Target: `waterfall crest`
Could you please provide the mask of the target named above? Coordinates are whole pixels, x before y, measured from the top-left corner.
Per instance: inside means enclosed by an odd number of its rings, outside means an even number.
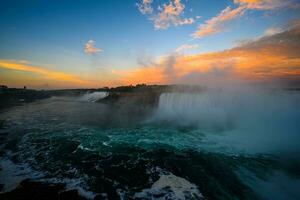
[[[87,93],[82,96],[82,98],[81,96],[79,100],[85,102],[95,102],[101,99],[106,97],[107,95],[108,97],[108,93],[106,92],[93,92],[91,93]]]
[[[193,125],[200,126],[204,128],[215,128],[222,129],[228,126],[228,114],[224,108],[222,103],[218,97],[214,95],[210,95],[206,93],[164,93],[160,95],[157,113],[156,114],[156,119],[166,122],[173,122],[178,125],[182,125],[186,126]]]

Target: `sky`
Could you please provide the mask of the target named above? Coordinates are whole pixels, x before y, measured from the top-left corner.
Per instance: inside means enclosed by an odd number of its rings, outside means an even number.
[[[113,0],[1,0],[0,15],[0,83],[12,87],[24,87],[39,89],[85,88],[111,87],[116,86],[142,83],[151,84],[195,84],[207,82],[217,82],[225,79],[258,81],[267,80],[300,80],[300,0]]]

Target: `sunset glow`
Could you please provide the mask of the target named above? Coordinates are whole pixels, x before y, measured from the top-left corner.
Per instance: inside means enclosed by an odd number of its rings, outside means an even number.
[[[33,88],[42,88],[46,85],[45,89],[54,88],[73,88],[115,86],[119,85],[144,83],[155,84],[171,84],[175,83],[192,84],[203,82],[209,76],[214,76],[214,72],[219,72],[217,79],[244,79],[256,81],[271,80],[298,80],[300,71],[300,47],[299,2],[295,0],[284,1],[278,0],[228,0],[212,2],[208,1],[195,1],[173,0],[164,2],[131,0],[126,2],[110,3],[105,3],[101,1],[90,2],[81,9],[80,2],[74,4],[62,3],[63,8],[68,6],[69,17],[62,18],[60,7],[50,6],[45,10],[46,2],[35,2],[19,3],[15,5],[11,2],[2,7],[1,17],[0,78],[0,83],[17,87],[22,87],[26,85]],[[30,11],[26,9],[29,5],[38,12],[46,12],[44,16],[37,18]],[[126,27],[121,25],[129,12]],[[113,20],[106,20],[113,12],[115,16]],[[45,30],[41,22],[49,25]],[[206,11],[203,7],[210,7],[210,12]],[[24,29],[25,25],[32,28]],[[53,23],[58,19],[60,23]],[[121,28],[120,34],[117,29]]]
[[[0,199],[19,200],[78,200],[168,200],[300,200],[300,0],[1,0],[0,9]]]

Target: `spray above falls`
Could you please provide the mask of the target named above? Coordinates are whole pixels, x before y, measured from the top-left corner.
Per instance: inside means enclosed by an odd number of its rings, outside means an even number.
[[[286,91],[274,91],[258,89],[248,89],[244,88],[239,90],[228,90],[206,91],[195,93],[162,93],[159,98],[158,106],[153,118],[154,122],[176,127],[194,127],[204,133],[209,133],[213,132],[218,133],[223,132],[226,136],[227,140],[220,138],[219,143],[227,143],[231,145],[235,144],[239,145],[244,144],[250,146],[251,149],[258,149],[258,145],[265,148],[272,149],[286,149],[287,146],[295,150],[299,149],[295,141],[299,141],[300,117],[300,95],[297,93],[293,93]]]

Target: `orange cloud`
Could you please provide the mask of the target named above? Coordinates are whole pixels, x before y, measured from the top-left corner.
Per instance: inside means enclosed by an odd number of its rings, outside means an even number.
[[[171,25],[169,24],[174,24],[176,26],[195,23],[193,18],[185,18],[183,19],[179,16],[182,15],[185,7],[181,2],[180,0],[174,0],[174,3],[170,2],[167,6],[166,3],[163,7],[163,10],[155,17],[154,18],[155,29],[165,29],[169,27]]]
[[[153,9],[151,5],[152,4],[152,0],[144,0],[140,3],[135,4],[138,6],[139,11],[143,14],[151,14],[153,11]]]
[[[101,52],[104,50],[95,47],[95,41],[91,40],[89,40],[85,45],[84,52],[88,54],[93,55]]]
[[[182,52],[187,51],[185,50],[196,49],[200,46],[197,44],[184,44],[182,45],[177,48],[176,48],[175,52],[180,52],[178,53]]]
[[[120,78],[120,82],[125,85],[143,83],[154,84],[158,84],[165,83],[165,78],[163,70],[163,68],[155,67],[147,67],[145,68],[141,68],[128,71],[124,70],[120,70],[114,71],[114,74],[118,75]]]
[[[160,60],[157,66],[150,67],[133,70],[122,74],[123,82],[128,84],[147,83],[189,83],[193,77],[200,81],[205,81],[207,77],[216,81],[223,78],[232,79],[263,80],[288,79],[292,80],[295,79],[300,80],[300,25],[297,26],[285,31],[276,34],[264,36],[264,37],[246,42],[237,47],[224,51],[185,56],[176,56],[169,60],[166,58]]]
[[[148,15],[150,20],[154,22],[154,25],[155,29],[166,29],[172,25],[177,26],[192,24],[195,22],[194,18],[185,18],[182,16],[184,13],[185,5],[180,1],[182,0],[172,0],[167,4],[163,4],[163,5],[158,8],[160,9],[154,10],[153,7],[150,5],[154,2],[151,0],[143,0],[142,2],[137,4],[138,8],[141,13],[145,15],[145,14]]]
[[[9,60],[0,60],[0,68],[19,71],[28,72],[33,76],[39,75],[43,81],[48,81],[50,80],[55,86],[59,81],[60,83],[64,82],[66,86],[72,84],[77,86],[80,85],[85,85],[89,84],[89,81],[83,80],[80,78],[74,75],[62,72],[54,71],[49,70],[42,67],[34,66],[31,65],[27,62],[20,62]],[[29,79],[25,77],[20,77],[18,78],[25,79]],[[19,82],[23,82],[20,79]]]
[[[236,8],[232,8],[229,6],[224,9],[216,16],[208,20],[203,24],[199,26],[195,33],[191,34],[195,38],[200,38],[218,33],[223,31],[224,27],[224,24],[235,19],[244,15],[247,10],[271,10],[280,8],[298,6],[298,3],[297,5],[293,3],[289,0],[236,0],[232,1],[238,6]]]
[[[245,7],[239,7],[235,9],[232,9],[232,8],[228,6],[228,7],[223,10],[222,10],[220,14],[208,20],[207,20],[205,24],[199,26],[197,31],[192,35],[195,38],[199,38],[217,33],[222,31],[223,25],[224,23],[240,16],[244,14],[245,10]]]
[[[239,4],[245,6],[246,6],[247,9],[267,10],[275,9],[284,7],[288,6],[292,4],[292,1],[288,0],[234,0],[235,5],[236,4]]]

